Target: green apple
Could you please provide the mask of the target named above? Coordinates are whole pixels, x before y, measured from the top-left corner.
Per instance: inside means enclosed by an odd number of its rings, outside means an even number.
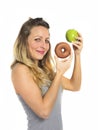
[[[68,42],[72,42],[76,41],[76,37],[78,37],[78,32],[74,29],[70,29],[66,31],[66,38]]]

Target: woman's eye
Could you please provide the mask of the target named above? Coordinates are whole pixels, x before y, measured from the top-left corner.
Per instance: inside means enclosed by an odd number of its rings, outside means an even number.
[[[50,43],[50,41],[48,40],[46,40],[46,43]]]
[[[42,40],[40,38],[36,38],[35,41],[39,41],[38,42]]]

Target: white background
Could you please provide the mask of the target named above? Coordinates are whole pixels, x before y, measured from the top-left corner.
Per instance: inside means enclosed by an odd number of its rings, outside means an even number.
[[[77,92],[64,91],[63,95],[62,104],[62,114],[64,130],[98,130],[98,80],[97,76],[98,72],[98,62],[97,58],[98,54],[98,17],[97,12],[98,12],[96,0],[92,0],[88,1],[84,0],[67,0],[69,1],[63,0],[24,0],[17,1],[11,0],[1,0],[0,3],[0,130],[26,130],[27,125],[26,116],[21,105],[16,96],[11,82],[11,74],[10,65],[12,61],[13,57],[13,45],[18,33],[21,26],[29,17],[35,18],[36,17],[42,17],[50,24],[51,42],[53,51],[57,42],[66,41],[65,37],[65,33],[67,29],[74,28],[79,31],[82,35],[84,40],[84,46],[81,54],[82,76],[82,80],[81,91]],[[71,70],[65,75],[70,77]]]

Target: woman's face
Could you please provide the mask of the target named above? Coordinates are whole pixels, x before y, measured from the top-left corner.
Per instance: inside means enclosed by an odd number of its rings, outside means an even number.
[[[42,26],[36,26],[38,27],[33,27],[31,30],[31,32],[29,36],[28,37],[28,46],[30,54],[32,58],[32,59],[36,60],[40,60],[43,59],[43,58],[49,49],[50,45],[50,37],[49,30],[46,28]]]

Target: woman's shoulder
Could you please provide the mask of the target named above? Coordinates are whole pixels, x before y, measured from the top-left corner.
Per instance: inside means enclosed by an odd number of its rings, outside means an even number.
[[[11,75],[11,79],[13,83],[15,89],[17,93],[19,93],[21,89],[19,88],[24,88],[22,87],[27,86],[28,82],[29,80],[30,82],[31,76],[29,70],[29,69],[26,65],[19,63],[18,63],[13,67]]]
[[[12,72],[13,76],[15,73],[15,75],[19,74],[23,74],[29,72],[29,68],[24,64],[20,63],[18,63],[13,67]]]

